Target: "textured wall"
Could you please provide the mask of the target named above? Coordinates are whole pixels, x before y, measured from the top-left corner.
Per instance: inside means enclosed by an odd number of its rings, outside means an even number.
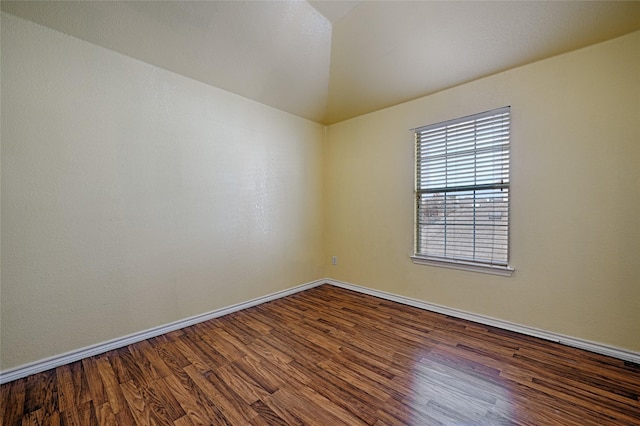
[[[455,88],[329,127],[323,148],[323,127],[3,13],[1,64],[1,265],[0,346],[3,370],[254,298],[326,276],[435,303],[632,350],[640,350],[640,151],[640,32]],[[505,105],[512,105],[512,263],[517,272],[510,278],[415,265],[410,262],[413,231],[413,142],[410,128]],[[338,266],[330,265],[330,255],[338,255]]]
[[[2,18],[1,118],[2,156],[2,264],[1,349],[3,370],[237,303],[323,277],[321,220],[322,156],[322,126],[208,86],[3,13]]]
[[[640,31],[623,37],[489,77],[430,96],[330,126],[325,151],[325,224],[326,275],[333,278],[474,313],[640,352]],[[413,264],[409,258],[413,245],[413,216],[414,146],[412,128],[507,105],[512,107],[511,263],[517,271],[509,278]],[[338,266],[330,265],[331,255],[338,256]]]

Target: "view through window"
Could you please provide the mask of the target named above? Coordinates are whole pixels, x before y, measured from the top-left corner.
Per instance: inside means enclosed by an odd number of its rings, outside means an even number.
[[[510,135],[510,106],[416,129],[416,255],[439,260],[459,261],[490,265],[507,266],[509,249],[509,157]]]

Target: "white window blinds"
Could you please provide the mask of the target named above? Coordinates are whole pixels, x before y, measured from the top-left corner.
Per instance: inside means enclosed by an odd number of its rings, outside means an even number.
[[[437,260],[461,261],[489,265],[507,266],[509,249],[509,157],[510,135],[510,106],[491,111],[415,129],[416,149],[416,255]]]

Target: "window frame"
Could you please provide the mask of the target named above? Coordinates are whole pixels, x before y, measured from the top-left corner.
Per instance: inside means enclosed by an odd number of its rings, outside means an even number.
[[[418,127],[413,129],[415,154],[414,161],[414,247],[411,259],[414,264],[444,267],[504,276],[511,276],[515,269],[509,264],[510,258],[511,217],[510,212],[511,188],[510,154],[511,146],[511,106],[506,106],[479,113]],[[420,234],[421,196],[431,189],[421,188],[420,173],[422,162],[419,148],[421,141],[420,136],[421,132],[443,129],[463,123],[473,123],[475,136],[477,121],[506,114],[507,113],[509,118],[508,137],[506,144],[507,150],[507,165],[506,170],[507,182],[493,185],[506,187],[507,191],[506,202],[507,217],[506,226],[506,262],[476,261],[471,259],[445,255],[441,256],[420,252]],[[475,204],[475,192],[480,190],[487,184],[477,183],[470,185],[466,183],[450,185],[447,180],[445,197],[452,192],[459,191],[463,188],[470,188],[474,192],[473,199]],[[475,160],[480,149],[475,148],[471,152]],[[474,182],[478,177],[477,170],[473,170]],[[446,136],[444,144],[448,147],[450,137]],[[473,223],[475,229],[477,220],[474,212]],[[449,163],[445,160],[445,169],[449,170]],[[445,220],[444,227],[455,225],[447,225]],[[448,213],[445,209],[443,217]]]

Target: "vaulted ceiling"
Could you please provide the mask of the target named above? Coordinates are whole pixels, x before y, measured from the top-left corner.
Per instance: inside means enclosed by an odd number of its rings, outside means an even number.
[[[320,123],[330,124],[426,95],[479,78],[619,36],[640,29],[640,2],[596,1],[302,1],[9,1],[2,0],[2,10],[90,42],[214,86]]]

